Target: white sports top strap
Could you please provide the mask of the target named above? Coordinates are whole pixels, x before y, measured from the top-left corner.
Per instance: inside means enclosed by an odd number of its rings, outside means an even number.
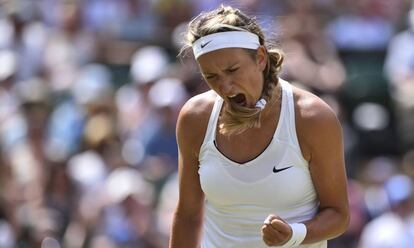
[[[215,140],[216,129],[221,109],[223,103],[223,99],[219,96],[217,96],[211,113],[208,124],[204,141],[203,140],[203,145],[209,142],[211,142]]]
[[[284,119],[289,124],[284,127],[288,129],[289,137],[289,139],[292,143],[298,150],[300,153],[300,148],[298,140],[296,131],[295,112],[295,107],[293,91],[291,84],[290,84],[284,80],[279,78],[279,84],[280,82],[283,89],[283,90],[286,94],[283,95],[287,97],[285,102],[287,106],[286,110],[287,112]]]

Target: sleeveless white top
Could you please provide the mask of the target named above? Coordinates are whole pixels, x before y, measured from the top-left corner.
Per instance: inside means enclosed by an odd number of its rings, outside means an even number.
[[[220,152],[215,145],[216,128],[219,115],[223,102],[223,98],[217,97],[211,114],[203,143],[200,150],[199,159],[199,173],[201,186],[205,196],[204,232],[200,248],[228,248],[232,247],[243,248],[256,248],[267,247],[261,238],[261,227],[266,217],[270,214],[278,215],[289,223],[300,222],[311,219],[317,213],[319,202],[311,178],[307,162],[302,155],[296,133],[295,123],[294,102],[291,84],[279,78],[282,89],[282,97],[281,110],[278,124],[271,142],[262,153],[255,158],[242,164],[233,161]],[[309,245],[301,245],[298,247],[319,248],[327,247],[327,240]]]

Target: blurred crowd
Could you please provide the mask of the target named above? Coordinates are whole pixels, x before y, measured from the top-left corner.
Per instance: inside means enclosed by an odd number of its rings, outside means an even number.
[[[232,0],[2,0],[0,4],[0,248],[26,247],[157,248],[167,247],[170,225],[177,198],[177,148],[175,138],[175,122],[182,104],[190,97],[207,89],[191,55],[177,58],[187,21],[203,10],[209,10],[223,3],[239,7],[249,14],[256,15],[268,37],[276,38],[286,57],[281,77],[322,97],[336,112],[343,126],[351,212],[351,226],[344,235],[331,241],[329,247],[338,248],[412,247],[414,240],[414,4],[409,0]]]

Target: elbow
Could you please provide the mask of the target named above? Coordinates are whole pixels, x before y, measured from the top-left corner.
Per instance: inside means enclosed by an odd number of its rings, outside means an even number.
[[[350,223],[350,214],[348,210],[341,212],[340,213],[340,220],[338,224],[338,231],[337,236],[339,236],[346,232],[348,230]]]
[[[350,214],[348,208],[343,209],[341,208],[332,208],[330,209],[331,213],[330,217],[327,218],[333,221],[331,223],[330,235],[329,239],[332,239],[340,236],[345,233],[348,229],[350,224]]]
[[[179,208],[177,208],[173,216],[173,222],[178,222],[187,223],[185,224],[191,223],[191,226],[197,227],[201,225],[202,225],[203,219],[203,211],[184,211]]]
[[[342,230],[341,234],[342,234],[348,230],[350,223],[350,215],[349,211],[343,214],[344,215],[342,223]]]

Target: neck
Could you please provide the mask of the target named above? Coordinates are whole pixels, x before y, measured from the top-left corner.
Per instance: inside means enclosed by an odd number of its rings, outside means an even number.
[[[270,116],[271,117],[274,116],[275,112],[279,112],[281,107],[282,91],[282,89],[280,83],[278,83],[274,88],[271,96],[268,103],[266,105],[262,112],[261,122],[268,120]]]

